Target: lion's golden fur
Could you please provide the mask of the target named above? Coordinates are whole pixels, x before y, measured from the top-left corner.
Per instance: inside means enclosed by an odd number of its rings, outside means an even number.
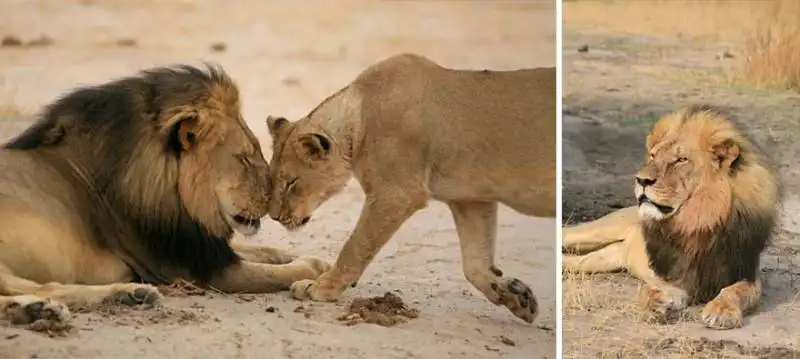
[[[494,265],[494,253],[497,203],[502,203],[526,215],[549,217],[555,216],[556,184],[556,71],[553,67],[504,71],[476,71],[448,69],[424,57],[413,54],[399,54],[368,67],[350,84],[325,100],[305,117],[295,122],[273,116],[266,120],[273,139],[271,217],[291,230],[306,223],[314,210],[343,187],[354,174],[366,194],[367,200],[357,227],[339,255],[337,266],[318,281],[292,286],[297,298],[309,297],[316,300],[334,300],[355,281],[380,248],[406,219],[433,199],[447,203],[453,212],[461,241],[465,276],[494,303],[504,305],[521,318],[531,322],[536,313],[535,301],[529,288],[516,279],[505,277]]]
[[[563,260],[565,269],[571,271],[596,272],[626,269],[647,283],[666,288],[674,287],[685,293],[688,302],[708,303],[704,319],[710,327],[729,327],[741,324],[741,319],[713,312],[721,304],[721,292],[736,290],[741,300],[740,313],[755,304],[760,293],[758,277],[760,255],[768,243],[776,218],[779,199],[779,183],[771,162],[741,130],[720,110],[706,106],[687,106],[662,117],[647,135],[645,164],[636,174],[635,193],[640,205],[623,209],[594,221],[563,229],[564,245],[566,250],[591,249],[588,254],[575,255],[565,254]],[[664,291],[652,291],[660,296]]]
[[[274,291],[287,288],[295,280],[314,278],[328,265],[312,257],[281,267],[268,265],[289,263],[296,257],[278,249],[230,243],[234,230],[253,235],[268,208],[269,170],[257,140],[241,116],[238,88],[221,68],[209,66],[205,69],[183,65],[145,70],[138,75],[75,90],[46,107],[38,122],[0,148],[0,303],[0,312],[18,311],[42,302],[60,314],[52,318],[29,318],[64,324],[67,305],[88,305],[112,297],[128,303],[153,302],[160,296],[153,286],[129,282],[167,283],[181,277],[228,291]]]

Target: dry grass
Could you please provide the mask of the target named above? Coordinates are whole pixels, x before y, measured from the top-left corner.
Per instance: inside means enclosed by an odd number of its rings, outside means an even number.
[[[653,36],[669,41],[692,41],[698,44],[710,43],[727,45],[738,54],[737,64],[728,75],[729,79],[761,88],[800,89],[800,0],[757,0],[743,1],[721,0],[710,1],[690,0],[643,0],[639,1],[573,1],[564,3],[564,29],[579,29],[583,31],[616,34]]]
[[[642,312],[634,300],[639,281],[626,275],[591,275],[575,273],[565,273],[563,282],[564,348],[564,359],[595,357],[613,359],[684,358],[700,359],[738,358],[800,358],[800,353],[793,348],[784,346],[764,347],[752,346],[731,340],[710,339],[685,334],[698,321],[702,307],[698,306],[688,308],[679,322],[668,325],[645,322],[641,316]]]
[[[772,2],[767,21],[745,38],[743,49],[744,59],[741,73],[743,80],[758,87],[776,87],[786,89],[800,89],[800,2],[793,0],[781,0]]]
[[[741,40],[742,36],[752,29],[754,11],[764,7],[770,0],[736,1],[668,0],[630,0],[628,1],[572,1],[563,3],[563,25],[565,30],[578,30],[609,34],[619,34],[652,36],[670,40],[687,40],[729,42],[735,43]]]

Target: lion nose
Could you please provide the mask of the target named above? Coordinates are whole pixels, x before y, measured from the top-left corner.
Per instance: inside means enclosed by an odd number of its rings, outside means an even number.
[[[649,186],[654,184],[656,182],[655,179],[646,178],[638,177],[637,175],[636,179],[637,183],[643,187]]]

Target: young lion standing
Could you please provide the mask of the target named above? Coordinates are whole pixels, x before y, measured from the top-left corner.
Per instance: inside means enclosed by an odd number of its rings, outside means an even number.
[[[271,217],[291,231],[306,224],[317,207],[344,187],[354,173],[365,193],[366,200],[356,228],[340,252],[334,268],[314,280],[295,282],[290,289],[295,298],[335,302],[347,286],[356,282],[370,262],[404,222],[433,199],[445,202],[451,208],[461,245],[464,273],[467,279],[493,303],[506,306],[512,313],[529,323],[537,316],[538,305],[530,288],[518,279],[504,276],[494,263],[498,202],[529,216],[554,217],[556,208],[556,73],[554,67],[508,71],[471,71],[447,69],[421,56],[404,54],[389,58],[366,69],[349,85],[324,101],[303,119],[293,122],[270,116],[266,122],[273,139]]]

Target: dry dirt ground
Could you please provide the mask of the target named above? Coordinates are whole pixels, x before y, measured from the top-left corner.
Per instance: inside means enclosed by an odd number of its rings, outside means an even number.
[[[298,118],[348,82],[367,65],[398,52],[415,51],[451,67],[505,69],[556,65],[554,1],[496,2],[214,1],[4,1],[0,2],[0,36],[17,36],[22,47],[10,38],[0,50],[0,109],[4,111],[3,140],[28,124],[22,119],[75,85],[100,83],[151,66],[205,60],[221,63],[238,82],[244,97],[244,116],[269,148],[264,120],[268,113]],[[54,338],[6,326],[0,327],[0,358],[133,358],[156,357],[181,358],[508,358],[555,357],[555,220],[525,217],[503,208],[500,215],[498,260],[502,270],[530,284],[540,300],[541,313],[534,325],[526,325],[502,308],[491,305],[462,278],[457,236],[450,215],[443,205],[435,203],[409,220],[370,266],[357,287],[347,291],[340,303],[306,305],[304,311],[294,312],[299,303],[288,298],[287,293],[251,296],[217,294],[167,299],[163,308],[140,312],[118,307],[76,315],[76,330],[65,337]],[[291,235],[269,219],[253,241],[289,246],[299,253],[313,254],[333,259],[355,223],[364,198],[356,183],[320,209],[304,232]],[[369,324],[345,326],[335,320],[354,297],[382,295],[393,290],[421,314],[415,320],[390,328]]]
[[[564,3],[564,33],[563,212],[565,224],[590,220],[622,207],[635,204],[632,192],[632,176],[644,157],[644,137],[657,117],[685,104],[706,102],[732,111],[761,146],[767,149],[779,164],[786,192],[780,230],[763,260],[766,282],[762,305],[746,321],[744,328],[728,331],[712,331],[691,320],[671,326],[648,325],[638,321],[633,303],[639,283],[624,273],[564,278],[564,358],[608,357],[613,358],[673,357],[680,358],[800,358],[800,300],[800,228],[796,214],[800,204],[798,191],[800,115],[800,97],[797,92],[758,90],[731,80],[741,56],[737,46],[752,14],[741,2],[628,1],[623,2],[571,1]],[[733,58],[717,59],[726,50]],[[588,52],[577,51],[588,44]]]

